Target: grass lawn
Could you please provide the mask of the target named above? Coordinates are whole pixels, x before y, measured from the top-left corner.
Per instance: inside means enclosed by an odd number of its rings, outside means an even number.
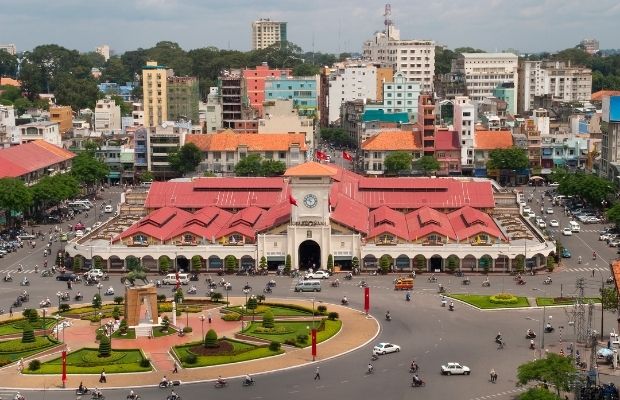
[[[4,335],[17,334],[21,334],[24,326],[27,321],[25,318],[9,321],[0,324],[0,336]],[[45,329],[51,329],[57,322],[55,318],[49,318],[45,317]],[[37,322],[32,324],[33,329],[43,329],[44,325],[43,324],[44,318],[39,317]]]
[[[58,344],[58,342],[46,336],[35,336],[35,342],[29,343],[22,343],[21,338],[8,340],[0,342],[0,364],[3,365],[40,352]]]
[[[162,332],[161,330],[161,326],[155,326],[157,327],[153,327],[152,331],[153,333],[153,337],[160,337],[172,335],[177,333],[177,330],[176,330],[171,327],[168,328],[167,332]]]
[[[513,304],[503,304],[493,303],[488,300],[490,296],[484,295],[458,294],[451,294],[446,297],[451,297],[462,301],[482,309],[510,308],[518,308],[531,307],[526,297],[521,297],[517,296],[518,302]]]
[[[191,352],[191,347],[200,346],[203,342],[196,342],[181,346],[175,346],[173,350],[181,361],[183,367],[186,368],[209,366],[233,363],[268,357],[283,353],[283,350],[276,351],[272,351],[266,346],[259,346],[228,339],[226,340],[233,345],[233,354],[227,355],[197,355],[196,359],[196,363],[190,364],[185,362],[187,356],[194,353]]]
[[[67,355],[67,374],[100,374],[103,367],[109,373],[143,372],[152,370],[152,366],[142,367],[139,362],[144,359],[143,353],[139,350],[135,349],[131,350],[113,350],[109,357],[98,357],[98,349],[90,348],[85,348],[72,352]],[[62,371],[62,359],[60,357],[41,364],[41,369],[33,371],[24,368],[24,373],[31,374],[60,374]]]
[[[541,297],[537,297],[536,302],[538,306],[543,306],[566,305],[571,305],[575,302],[573,298],[562,298],[564,299],[557,298]],[[584,298],[584,303],[592,302],[595,303],[600,303],[602,299],[598,298]]]
[[[135,329],[133,328],[128,328],[127,331],[126,335],[121,335],[120,330],[116,330],[112,335],[113,340],[114,339],[134,339],[136,338],[135,333]]]
[[[310,334],[308,327],[312,328],[312,321],[292,322],[287,322],[277,321],[275,324],[276,329],[280,329],[282,332],[267,333],[255,332],[262,327],[261,323],[254,323],[244,330],[244,334],[271,341],[276,341],[293,345],[300,347],[305,347],[311,345]],[[325,329],[317,332],[317,343],[324,341],[338,333],[342,325],[341,321],[337,320],[333,321],[325,319]],[[305,341],[296,341],[299,335],[309,338]],[[316,321],[316,326],[319,327],[319,321]]]
[[[287,306],[270,305],[266,305],[262,304],[257,306],[259,307],[255,310],[254,314],[258,316],[262,315],[269,307],[275,317],[282,316],[312,316],[312,311],[310,310],[307,311],[295,308],[285,307]],[[242,310],[241,306],[234,306],[232,307],[227,307],[226,309],[237,313],[242,314]],[[252,310],[245,310],[245,315],[252,315]]]

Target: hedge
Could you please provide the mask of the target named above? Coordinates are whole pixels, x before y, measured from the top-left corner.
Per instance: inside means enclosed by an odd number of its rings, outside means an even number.
[[[490,296],[489,295],[489,300],[491,303],[498,304],[516,304],[519,300],[517,297],[511,294],[505,293],[502,293]]]

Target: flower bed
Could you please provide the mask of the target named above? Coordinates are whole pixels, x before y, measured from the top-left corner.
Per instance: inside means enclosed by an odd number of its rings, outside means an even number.
[[[103,367],[109,373],[147,372],[152,370],[151,366],[146,367],[141,364],[145,358],[143,353],[139,349],[117,350],[112,350],[110,357],[99,357],[98,349],[90,348],[85,348],[72,352],[67,355],[67,374],[100,374]],[[62,371],[62,359],[59,357],[41,364],[40,369],[33,371],[26,368],[23,372],[27,374],[60,374]]]

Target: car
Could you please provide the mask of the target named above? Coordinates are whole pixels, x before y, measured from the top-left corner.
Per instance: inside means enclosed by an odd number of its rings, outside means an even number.
[[[572,236],[572,232],[571,228],[565,228],[562,230],[562,234],[565,236]]]
[[[535,218],[536,216],[536,214],[532,211],[531,211],[525,215],[527,216],[525,217],[530,218]]]
[[[76,238],[80,238],[84,236],[84,231],[82,230],[76,230],[75,232],[75,236]]]
[[[546,223],[542,220],[538,222],[538,227],[541,228],[546,228]]]
[[[601,241],[609,239],[612,235],[612,234],[607,232],[605,233],[601,233],[599,236],[599,241]]]
[[[531,212],[532,211],[530,207],[528,206],[527,206],[523,208],[523,214],[527,214]]]
[[[396,352],[400,352],[401,349],[400,346],[394,344],[382,342],[377,345],[373,347],[373,353],[378,355],[380,354],[384,355],[390,353]]]
[[[553,208],[550,207],[546,209],[546,213],[549,214],[554,214],[554,212]]]
[[[110,205],[106,205],[104,209],[104,212],[107,213],[112,213],[113,211],[113,207]]]
[[[305,279],[328,279],[330,275],[329,274],[327,271],[321,270],[316,271],[311,273],[307,273],[305,276]]]
[[[561,254],[562,258],[571,258],[572,255],[568,249],[564,247],[565,248],[562,248]]]
[[[617,238],[612,240],[608,242],[609,247],[620,247],[620,239]]]
[[[469,375],[471,372],[470,368],[459,363],[455,362],[450,362],[445,365],[441,365],[441,373],[444,375]]]
[[[98,221],[93,224],[93,229],[95,229],[101,226],[102,224],[102,222]]]
[[[559,227],[559,222],[557,220],[553,219],[554,220],[550,220],[549,223],[550,227]]]
[[[63,242],[69,241],[68,240],[68,235],[65,233],[63,233],[60,237],[60,241]]]
[[[78,277],[77,276],[76,274],[72,273],[65,273],[63,274],[57,275],[56,278],[57,281],[76,281]]]
[[[100,278],[104,276],[104,274],[102,270],[100,269],[92,269],[88,271],[87,270],[86,275],[93,277]]]

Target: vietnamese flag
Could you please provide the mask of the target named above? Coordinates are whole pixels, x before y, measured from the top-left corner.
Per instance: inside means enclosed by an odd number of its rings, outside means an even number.
[[[327,154],[321,151],[317,150],[316,151],[315,157],[319,160],[327,160]]]
[[[291,195],[293,194],[289,194],[289,203],[292,205],[296,206],[298,205],[296,199]]]
[[[353,157],[345,151],[343,151],[342,154],[343,159],[347,160],[348,161],[353,161]]]

